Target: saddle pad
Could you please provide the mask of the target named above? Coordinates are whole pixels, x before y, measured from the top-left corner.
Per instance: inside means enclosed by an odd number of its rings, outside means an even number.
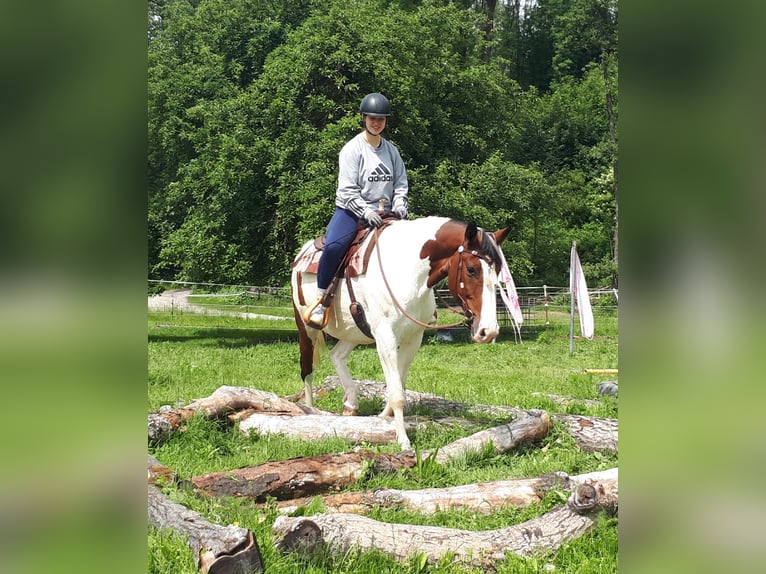
[[[368,253],[371,249],[373,244],[374,233],[370,233],[351,255],[347,268],[347,272],[350,277],[354,277],[366,273],[366,265],[369,259]],[[294,260],[292,267],[298,271],[304,273],[316,274],[318,270],[318,264],[322,252],[317,249],[315,242],[312,242],[303,249]]]

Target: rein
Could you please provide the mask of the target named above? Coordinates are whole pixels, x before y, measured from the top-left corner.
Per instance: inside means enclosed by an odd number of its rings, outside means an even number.
[[[396,298],[389,284],[385,273],[382,266],[382,260],[380,252],[379,241],[380,228],[375,228],[376,242],[375,248],[377,252],[378,264],[386,287],[392,300],[401,313],[411,321],[422,327],[430,329],[443,330],[466,325],[469,318],[464,319],[464,320],[453,324],[438,326],[431,324],[425,323],[410,315]],[[465,313],[461,310],[448,306],[448,309],[465,316]],[[459,251],[461,256],[464,251],[462,244]],[[462,297],[458,294],[457,298],[462,301]],[[458,262],[462,262],[462,257],[460,257]],[[459,268],[458,270],[458,280],[459,278]]]

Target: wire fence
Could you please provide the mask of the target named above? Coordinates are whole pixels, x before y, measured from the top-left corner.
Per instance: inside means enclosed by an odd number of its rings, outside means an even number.
[[[259,318],[293,320],[290,287],[278,287],[178,281],[149,280],[149,294],[148,306],[150,311],[188,312],[222,316],[233,315],[245,318]],[[523,318],[522,330],[533,330],[554,324],[568,324],[571,308],[571,301],[568,287],[541,285],[543,286],[516,287]],[[588,292],[596,323],[601,318],[616,318],[618,314],[618,291],[614,289],[593,289]],[[498,324],[503,328],[513,325],[509,310],[505,307],[498,290],[497,295]],[[446,289],[436,289],[437,306],[443,309],[449,306],[460,306]]]

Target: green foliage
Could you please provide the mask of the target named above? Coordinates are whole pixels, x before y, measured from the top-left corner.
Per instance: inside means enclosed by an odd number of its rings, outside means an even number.
[[[368,0],[360,2],[259,2],[255,0],[173,0],[149,4],[153,18],[149,36],[148,161],[149,185],[149,275],[154,278],[284,285],[292,257],[302,242],[322,232],[333,210],[339,148],[359,129],[358,104],[365,92],[382,91],[390,97],[394,110],[386,134],[400,149],[410,174],[412,211],[417,215],[446,215],[476,222],[487,229],[512,224],[513,233],[505,248],[518,283],[546,281],[560,284],[569,263],[563,246],[578,236],[585,269],[597,284],[617,281],[613,254],[616,181],[612,178],[616,149],[610,133],[605,95],[610,92],[616,113],[616,7],[613,0],[539,1],[520,12],[513,1],[480,12],[466,7],[474,3]]]

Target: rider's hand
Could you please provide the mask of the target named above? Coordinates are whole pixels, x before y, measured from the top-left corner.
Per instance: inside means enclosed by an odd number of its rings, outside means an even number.
[[[406,207],[402,206],[398,206],[393,209],[393,213],[399,217],[401,219],[407,219],[408,217],[408,212]]]
[[[382,217],[375,211],[369,210],[364,216],[367,222],[373,227],[379,227],[382,225],[383,221]]]

